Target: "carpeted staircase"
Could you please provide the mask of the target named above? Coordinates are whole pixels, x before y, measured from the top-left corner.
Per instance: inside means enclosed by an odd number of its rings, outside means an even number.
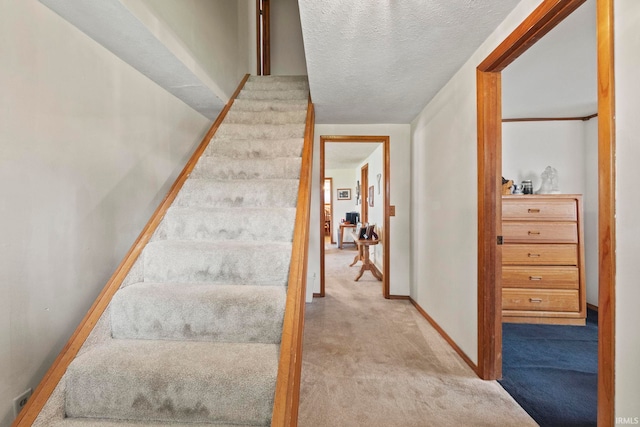
[[[273,77],[249,79],[138,261],[138,281],[122,287],[115,295],[104,316],[111,336],[81,352],[70,365],[63,379],[65,420],[59,425],[115,425],[122,419],[126,425],[186,424],[233,425],[269,425],[271,419],[293,236],[308,96],[307,77]],[[55,425],[54,421],[45,417],[39,425]]]

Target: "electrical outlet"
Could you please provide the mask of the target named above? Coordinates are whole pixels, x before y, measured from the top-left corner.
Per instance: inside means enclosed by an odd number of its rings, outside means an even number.
[[[30,388],[29,388],[20,395],[18,397],[14,398],[13,402],[14,418],[17,417],[21,410],[26,404],[32,393],[32,389]]]

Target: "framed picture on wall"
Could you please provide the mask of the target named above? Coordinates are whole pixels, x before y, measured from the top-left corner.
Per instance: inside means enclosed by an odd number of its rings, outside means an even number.
[[[370,186],[368,190],[368,199],[369,205],[370,207],[374,207],[374,186]]]
[[[351,189],[346,189],[342,188],[344,189],[337,189],[337,200],[351,200]]]

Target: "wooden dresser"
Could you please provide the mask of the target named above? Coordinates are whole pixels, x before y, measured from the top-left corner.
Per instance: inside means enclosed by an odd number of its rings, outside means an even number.
[[[503,322],[585,325],[586,303],[582,195],[507,195],[502,197],[502,232],[503,236],[502,265],[502,310]]]

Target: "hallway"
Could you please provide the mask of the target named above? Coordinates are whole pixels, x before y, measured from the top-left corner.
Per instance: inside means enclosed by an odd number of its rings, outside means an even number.
[[[368,272],[357,282],[353,281],[361,264],[348,268],[356,252],[352,249],[339,250],[335,245],[327,245],[325,262],[326,274],[326,298],[315,298],[313,304],[307,304],[300,399],[299,426],[304,427],[343,426],[505,426],[536,426],[535,422],[514,401],[496,381],[481,381],[408,301],[382,299],[381,283]]]

